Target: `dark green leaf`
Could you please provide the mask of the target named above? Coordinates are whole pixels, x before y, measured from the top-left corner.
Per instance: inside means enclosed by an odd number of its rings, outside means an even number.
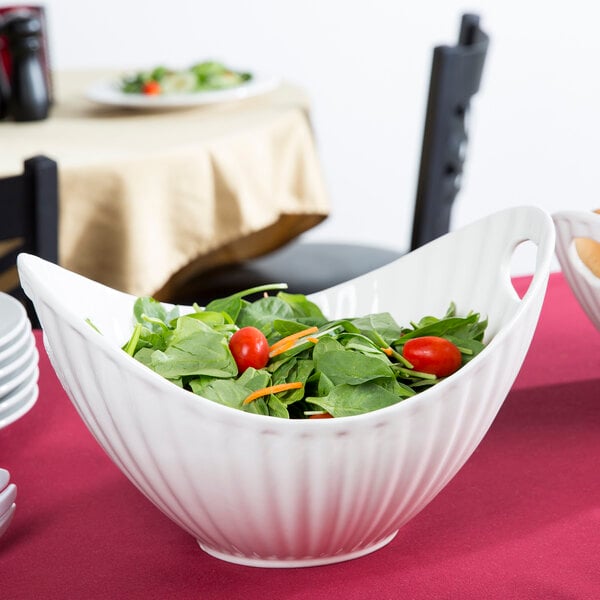
[[[316,369],[326,375],[335,385],[344,384],[356,385],[379,378],[396,378],[390,365],[372,356],[349,350],[332,350],[319,354],[315,361]]]
[[[358,328],[362,333],[371,339],[379,346],[389,345],[395,340],[402,336],[402,329],[388,312],[366,315],[365,317],[352,319],[352,324]]]
[[[360,385],[339,385],[333,388],[328,396],[320,398],[311,397],[306,400],[317,405],[335,417],[353,416],[376,410],[398,403],[401,399],[399,396],[372,382],[368,382]]]

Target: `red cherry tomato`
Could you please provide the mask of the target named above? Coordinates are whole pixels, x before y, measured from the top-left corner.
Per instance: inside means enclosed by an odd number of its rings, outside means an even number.
[[[148,95],[159,95],[162,91],[159,83],[154,80],[150,80],[143,85],[142,90],[143,94]]]
[[[269,359],[269,345],[267,339],[259,329],[249,326],[240,329],[234,333],[230,340],[229,345],[230,350],[237,365],[239,373],[243,373],[249,366],[258,369],[265,367]]]
[[[310,414],[309,419],[324,419],[333,418],[333,416],[331,414],[327,413],[317,413],[312,415],[311,416]]]
[[[413,366],[416,371],[432,374],[438,377],[445,377],[455,372],[460,368],[462,359],[460,351],[457,346],[448,340],[440,337],[432,336],[424,336],[408,340],[404,345],[402,354]]]

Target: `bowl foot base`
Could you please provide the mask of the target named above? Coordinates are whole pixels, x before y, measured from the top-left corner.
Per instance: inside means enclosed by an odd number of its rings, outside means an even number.
[[[226,553],[211,547],[198,540],[197,541],[201,549],[210,555],[221,560],[236,564],[255,567],[272,568],[289,568],[308,567],[324,565],[346,561],[361,557],[369,554],[387,545],[396,536],[397,530],[390,535],[383,539],[370,545],[351,552],[337,554],[333,555],[297,558],[292,557],[288,558],[283,558],[275,557],[269,558],[253,556],[248,556]]]

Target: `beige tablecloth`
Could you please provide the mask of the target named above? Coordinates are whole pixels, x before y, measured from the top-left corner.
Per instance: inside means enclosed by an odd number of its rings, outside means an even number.
[[[40,153],[55,159],[59,163],[60,199],[59,262],[67,268],[131,294],[167,297],[170,288],[195,273],[214,265],[270,251],[323,220],[329,212],[329,203],[308,115],[310,105],[301,89],[286,84],[263,96],[215,105],[164,111],[142,111],[97,105],[84,98],[85,88],[100,78],[114,77],[116,73],[55,73],[56,102],[49,119],[34,123],[0,122],[0,175],[20,172],[24,158]]]

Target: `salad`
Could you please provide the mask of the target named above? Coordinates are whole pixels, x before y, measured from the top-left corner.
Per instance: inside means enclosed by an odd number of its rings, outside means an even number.
[[[232,69],[219,62],[213,61],[205,61],[193,65],[186,69],[175,70],[160,66],[148,71],[140,71],[123,78],[120,83],[120,90],[125,93],[136,94],[142,94],[150,96],[165,94],[190,93],[214,90],[221,90],[238,86],[252,79],[252,74],[247,72],[239,72]]]
[[[392,405],[416,394],[455,372],[485,348],[482,339],[488,322],[475,312],[459,317],[453,303],[442,317],[427,316],[402,326],[387,312],[336,320],[328,320],[318,306],[303,295],[286,293],[287,284],[269,284],[211,301],[204,309],[195,304],[191,313],[181,315],[178,307],[170,308],[149,297],[139,297],[134,304],[135,327],[123,349],[131,356],[175,384],[212,401],[243,411],[283,418],[327,418],[357,415]],[[263,293],[254,302],[246,298]]]

